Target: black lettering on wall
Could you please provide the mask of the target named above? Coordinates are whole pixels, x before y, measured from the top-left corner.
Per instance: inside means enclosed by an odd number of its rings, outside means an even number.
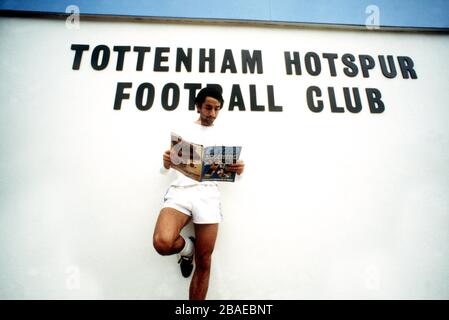
[[[122,71],[123,69],[125,53],[130,51],[132,47],[128,46],[114,46],[112,50],[118,53],[117,60],[116,71]]]
[[[344,113],[344,108],[342,107],[338,107],[336,101],[335,92],[333,87],[328,87],[328,91],[329,99],[330,104],[331,112],[336,113]]]
[[[119,82],[118,84],[117,82],[116,94],[114,104],[114,110],[120,110],[121,108],[122,101],[125,99],[129,99],[130,96],[129,93],[124,93],[124,90],[132,88],[132,83],[130,82]]]
[[[72,68],[72,70],[79,70],[80,68],[81,61],[83,52],[89,50],[89,45],[79,44],[72,44],[71,46],[71,50],[75,50],[75,54],[73,63]]]
[[[321,97],[322,93],[319,87],[315,86],[310,86],[307,90],[306,94],[307,98],[307,102],[309,109],[313,112],[318,113],[322,111],[324,107],[323,101],[321,100],[317,100],[317,104],[314,103],[314,93],[316,97]]]
[[[282,106],[276,106],[275,103],[274,93],[274,89],[273,85],[268,85],[267,87],[268,105],[268,110],[271,112],[280,112],[284,109],[283,108]]]
[[[227,70],[230,70],[232,74],[233,73],[237,73],[237,70],[232,52],[232,50],[230,49],[226,49],[224,53],[221,70],[220,72],[222,73],[226,73]]]
[[[185,83],[183,88],[189,90],[188,106],[188,110],[195,110],[195,102],[194,102],[196,95],[196,91],[200,89],[201,89],[201,83]]]
[[[355,104],[352,103],[351,92],[350,94],[350,89],[346,87],[343,88],[343,89],[346,106],[347,109],[352,113],[357,113],[361,111],[362,109],[362,105],[358,88],[352,88],[353,96],[354,96]]]
[[[359,55],[359,59],[362,72],[364,78],[369,78],[369,70],[374,68],[375,66],[375,62],[373,58],[369,55]]]
[[[313,76],[318,76],[321,72],[321,64],[319,56],[314,52],[307,52],[305,56],[305,63],[306,69],[309,74]]]
[[[386,78],[395,78],[397,75],[397,73],[394,61],[393,56],[389,55],[387,57],[388,63],[388,67],[385,61],[385,56],[381,55],[380,55],[378,56],[381,68],[381,70],[383,74]]]
[[[290,52],[286,51],[285,53],[284,51],[284,57],[286,69],[287,74],[289,75],[293,74],[292,67],[293,64],[295,68],[295,75],[301,75],[301,65],[299,52],[293,52],[293,58],[292,60]]]
[[[97,45],[99,46],[95,47],[92,53],[91,60],[91,65],[93,69],[98,71],[103,70],[106,68],[109,62],[110,56],[110,48],[105,45]],[[100,60],[100,53],[102,54],[101,61]]]
[[[166,62],[168,61],[168,57],[163,55],[164,53],[168,53],[170,52],[170,48],[168,47],[157,47],[155,51],[154,64],[154,71],[159,72],[167,72],[169,71],[169,67],[167,66],[162,66],[162,62]]]
[[[245,111],[245,105],[242,93],[239,85],[237,84],[233,84],[231,91],[229,106],[229,111],[233,111],[235,107],[238,107],[239,111]]]
[[[209,73],[214,73],[215,71],[215,49],[209,49],[209,54],[210,55],[206,56],[206,49],[202,48],[200,49],[199,66],[199,72],[204,73],[205,71],[205,67],[206,61],[209,65]]]
[[[339,58],[338,57],[338,55],[334,53],[323,53],[323,58],[327,59],[328,61],[329,68],[330,72],[330,74],[332,77],[336,77],[337,76],[335,64],[335,59]]]
[[[409,57],[405,56],[401,56],[397,57],[401,71],[402,75],[404,79],[409,79],[409,75],[412,79],[417,79],[417,75],[415,70],[414,69],[414,64],[413,60]]]
[[[143,111],[147,111],[148,110],[152,107],[154,100],[155,94],[155,90],[154,86],[150,83],[142,83],[138,88],[136,92],[136,96],[135,100],[136,106],[139,110]],[[146,100],[144,103],[144,95],[146,92]]]
[[[367,88],[366,90],[369,106],[371,113],[380,113],[384,112],[385,108],[385,106],[382,100],[381,101],[382,96],[380,91],[378,89],[372,88]]]
[[[358,68],[356,64],[354,64],[355,58],[352,54],[344,54],[342,57],[342,63],[347,67],[343,69],[343,70],[346,76],[353,77],[357,76],[358,72]]]
[[[247,73],[249,68],[251,74],[253,74],[255,70],[255,69],[257,65],[257,73],[262,75],[263,71],[262,54],[261,50],[253,50],[253,55],[250,54],[249,50],[242,50],[242,71],[243,73]]]
[[[151,51],[151,47],[149,47],[135,46],[133,50],[133,51],[138,53],[138,57],[136,67],[136,71],[142,71],[143,69],[145,54],[146,53]]]
[[[163,87],[161,100],[162,106],[165,110],[172,111],[176,109],[179,103],[180,90],[179,89],[178,85],[175,83],[168,83]],[[169,99],[170,92],[172,92],[172,100],[170,105],[169,101],[168,103]]]
[[[265,106],[263,105],[258,105],[257,102],[257,96],[256,85],[249,85],[250,93],[250,110],[253,111],[263,111],[265,110]]]
[[[192,68],[192,48],[188,48],[187,53],[186,55],[185,51],[181,48],[177,48],[176,68],[176,72],[181,72],[181,65],[183,65],[187,72],[191,72]]]

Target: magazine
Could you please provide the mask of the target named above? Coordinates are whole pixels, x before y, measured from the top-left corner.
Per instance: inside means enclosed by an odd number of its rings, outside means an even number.
[[[180,135],[171,132],[171,146],[170,150],[172,167],[192,179],[198,181],[211,181],[234,182],[236,173],[227,171],[227,165],[236,163],[239,158],[241,151],[241,146],[205,146],[184,140]]]

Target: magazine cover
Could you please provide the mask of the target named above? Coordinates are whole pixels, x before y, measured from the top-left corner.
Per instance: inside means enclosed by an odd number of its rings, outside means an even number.
[[[185,140],[180,136],[174,133],[171,133],[171,157],[172,167],[185,175],[190,178],[197,181],[201,181],[202,167],[202,161],[203,149],[204,149],[202,145],[192,143]]]
[[[228,164],[235,164],[239,157],[240,156],[241,148],[240,146],[213,146],[204,148],[203,155],[203,160],[202,181],[219,181],[234,182],[236,174],[235,172],[230,172],[226,169]]]
[[[172,167],[192,179],[198,181],[211,181],[234,182],[236,173],[227,171],[227,165],[236,163],[239,158],[241,151],[241,146],[211,146],[205,147],[201,145],[187,141],[177,134],[172,132],[171,135],[171,155]]]

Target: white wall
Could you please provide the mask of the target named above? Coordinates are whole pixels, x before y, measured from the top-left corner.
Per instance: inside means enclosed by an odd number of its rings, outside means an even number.
[[[124,103],[121,111],[113,110],[116,82],[153,82],[157,91],[167,82],[221,83],[227,96],[233,83],[240,83],[249,110],[248,84],[257,84],[260,102],[266,104],[265,85],[274,85],[276,104],[283,105],[283,112],[223,111],[218,121],[234,129],[244,147],[247,167],[243,179],[237,183],[221,185],[225,220],[221,225],[213,262],[209,299],[424,298],[449,299],[449,251],[449,133],[448,36],[422,33],[395,33],[204,25],[81,21],[81,30],[68,30],[63,20],[0,18],[0,298],[187,299],[189,281],[180,275],[175,257],[160,257],[151,246],[152,231],[170,178],[159,173],[162,151],[166,148],[172,123],[195,120],[196,114],[186,109],[187,91],[181,89],[181,104],[174,112],[164,111],[157,97],[150,111],[138,111],[131,100]],[[204,48],[217,48],[217,73],[182,72],[155,73],[150,68],[136,73],[132,61],[126,62],[124,71],[115,71],[113,62],[105,71],[94,71],[88,64],[90,56],[83,57],[80,71],[72,71],[73,53],[69,46],[74,43],[117,45],[134,45]],[[370,78],[340,76],[331,78],[325,65],[321,76],[286,76],[282,53],[288,50],[301,52],[405,55],[413,58],[418,76],[417,80],[387,79],[375,68]],[[334,87],[342,102],[341,87],[379,88],[387,109],[382,114],[370,114],[363,96],[364,108],[359,114],[334,114],[327,105],[322,113],[313,113],[307,108],[305,92],[310,85]],[[263,50],[264,74],[220,74],[220,56],[225,48]],[[167,62],[173,70],[175,60]]]

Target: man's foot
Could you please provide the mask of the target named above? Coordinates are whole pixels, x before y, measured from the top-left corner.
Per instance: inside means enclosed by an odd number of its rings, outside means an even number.
[[[186,278],[187,278],[191,275],[193,268],[193,259],[194,255],[193,254],[190,256],[180,256],[178,263],[180,263],[180,267],[182,275]],[[191,237],[188,238],[195,244],[195,238],[191,236]]]

